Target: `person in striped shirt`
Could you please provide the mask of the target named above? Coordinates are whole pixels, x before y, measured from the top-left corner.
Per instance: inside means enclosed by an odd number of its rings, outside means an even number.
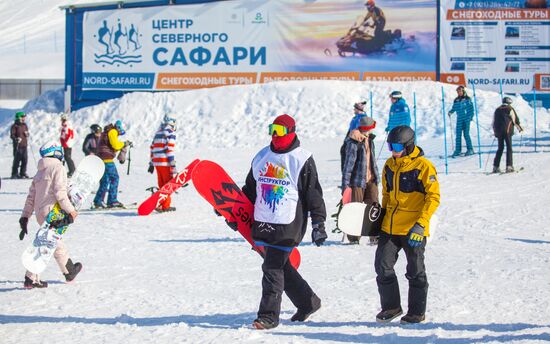
[[[176,136],[176,119],[174,115],[168,114],[164,116],[163,121],[156,133],[150,148],[151,149],[150,162],[148,172],[152,174],[156,168],[157,173],[158,187],[161,188],[173,178],[177,173],[174,148],[175,150]],[[175,207],[171,207],[171,198],[168,196],[157,211],[171,211],[175,210]]]

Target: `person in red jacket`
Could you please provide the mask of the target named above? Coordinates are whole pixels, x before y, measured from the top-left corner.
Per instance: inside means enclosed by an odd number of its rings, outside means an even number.
[[[67,163],[68,169],[68,177],[70,178],[73,174],[75,170],[75,165],[73,161],[71,156],[72,152],[72,148],[75,142],[74,131],[70,125],[68,121],[67,114],[63,113],[61,116],[61,126],[60,141],[63,148],[64,154],[64,158]]]

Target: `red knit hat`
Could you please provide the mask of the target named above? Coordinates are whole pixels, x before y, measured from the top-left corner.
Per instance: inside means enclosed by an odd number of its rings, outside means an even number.
[[[285,126],[288,130],[288,133],[292,133],[295,132],[295,120],[290,116],[286,114],[285,114],[278,116],[273,122],[273,124],[277,124]]]
[[[296,130],[295,124],[295,120],[290,116],[286,114],[284,114],[277,117],[272,123],[275,124],[282,125],[288,129],[288,133],[283,136],[272,135],[272,144],[275,151],[282,151],[287,149],[293,143],[296,138],[295,130]]]

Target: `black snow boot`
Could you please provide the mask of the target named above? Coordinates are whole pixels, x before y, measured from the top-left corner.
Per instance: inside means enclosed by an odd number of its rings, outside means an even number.
[[[176,208],[174,207],[170,207],[166,208],[159,208],[158,207],[157,212],[161,213],[166,212],[171,212],[176,211]]]
[[[424,314],[420,315],[417,315],[407,314],[401,318],[400,323],[403,324],[414,324],[422,322],[425,320],[425,316]]]
[[[396,309],[383,310],[379,313],[378,313],[376,317],[376,321],[380,323],[385,323],[390,322],[397,317],[403,313],[401,308],[394,308]]]
[[[309,318],[309,316],[310,316],[321,308],[321,301],[318,297],[314,295],[315,297],[312,308],[308,310],[304,310],[298,309],[296,313],[292,316],[290,320],[293,322],[303,322]]]
[[[255,319],[252,325],[255,329],[261,330],[265,330],[272,329],[278,326],[278,323],[276,323],[267,319],[261,318]]]
[[[73,264],[72,260],[68,259],[66,266],[68,273],[64,275],[66,279],[66,282],[70,282],[74,280],[82,268],[82,264],[78,262]]]
[[[47,288],[48,284],[47,282],[38,280],[40,281],[35,282],[31,279],[29,277],[25,276],[24,287],[25,289],[40,288]]]

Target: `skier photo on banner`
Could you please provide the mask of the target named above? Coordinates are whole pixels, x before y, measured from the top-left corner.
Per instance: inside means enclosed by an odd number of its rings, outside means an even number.
[[[462,137],[463,135],[465,140],[467,149],[465,155],[468,156],[474,154],[472,142],[470,135],[470,124],[474,116],[474,105],[464,86],[459,86],[456,88],[457,96],[454,100],[452,108],[448,113],[450,119],[452,114],[456,114],[456,126],[455,148],[451,157],[457,157],[461,155]]]
[[[308,215],[312,218],[312,242],[318,246],[322,245],[328,236],[325,231],[326,209],[314,159],[310,152],[300,147],[300,142],[297,136],[295,120],[290,116],[285,114],[279,116],[269,125],[270,145],[260,150],[253,159],[251,168],[246,178],[246,183],[242,190],[246,196],[254,205],[254,221],[252,227],[252,237],[256,245],[265,247],[264,261],[262,265],[263,276],[262,281],[262,295],[257,317],[253,322],[253,327],[257,329],[271,329],[279,326],[283,290],[297,309],[296,313],[291,317],[291,321],[304,321],[321,307],[321,301],[301,275],[289,262],[289,256],[292,250],[300,244],[306,232]]]
[[[114,124],[110,124],[105,127],[100,137],[96,155],[103,160],[105,167],[104,175],[101,179],[99,188],[93,201],[94,208],[123,208],[124,206],[118,199],[118,195],[119,175],[114,160],[118,153],[132,144],[128,141],[121,141],[118,139],[126,133],[121,120],[117,120]],[[107,200],[107,204],[104,203],[105,194],[108,194]]]
[[[434,166],[424,155],[424,151],[415,144],[415,133],[409,126],[398,126],[391,130],[386,141],[392,155],[384,164],[382,176],[382,207],[385,211],[375,257],[375,264],[376,277],[382,310],[376,316],[376,322],[388,323],[403,313],[401,303],[398,281],[394,267],[397,262],[399,252],[403,249],[407,262],[405,275],[409,283],[408,294],[408,311],[401,319],[402,324],[423,322],[425,318],[428,286],[424,257],[427,240],[430,234],[430,219],[440,204],[440,195],[438,177]]]
[[[351,202],[360,202],[370,204],[379,202],[378,193],[378,185],[379,177],[378,168],[376,164],[374,140],[376,136],[373,132],[376,126],[376,122],[370,117],[364,116],[360,119],[358,127],[351,132],[344,142],[345,148],[344,166],[342,172],[342,193],[346,194],[347,192],[351,194]],[[353,244],[359,244],[360,238],[357,236],[347,235],[349,242]],[[376,244],[376,237],[370,237],[370,243]]]
[[[150,160],[148,170],[148,172],[152,174],[156,169],[157,175],[158,187],[161,188],[175,176],[177,175],[177,171],[175,157],[176,133],[176,117],[172,114],[166,114],[164,117],[160,126],[155,134],[154,138],[150,147]],[[170,195],[167,195],[161,206],[156,210],[161,212],[168,211],[174,211],[176,208],[171,206],[171,199]]]
[[[29,129],[25,122],[26,116],[25,112],[16,112],[14,123],[10,129],[10,136],[13,146],[13,158],[11,178],[14,179],[26,179],[30,177],[26,174],[28,157],[27,149],[29,136]]]
[[[67,186],[67,172],[63,165],[63,149],[59,143],[52,141],[43,145],[40,149],[40,154],[41,158],[38,162],[37,173],[33,179],[28,193],[19,223],[21,228],[19,239],[23,240],[28,233],[28,225],[30,216],[34,213],[39,226],[45,222],[48,215],[57,202],[63,211],[70,217],[70,222],[74,221],[78,214],[75,208],[69,199]],[[67,249],[62,239],[58,239],[54,253],[54,257],[57,262],[59,267],[67,282],[71,282],[80,271],[82,267],[82,263],[73,263],[69,256]],[[45,288],[48,286],[47,282],[41,281],[38,275],[31,272],[27,271],[25,275],[24,287],[29,289],[34,288]]]
[[[515,110],[511,105],[513,100],[509,97],[504,97],[502,100],[502,104],[495,110],[494,115],[493,124],[492,124],[494,135],[498,141],[498,147],[493,164],[493,173],[501,173],[500,164],[501,158],[504,150],[504,146],[506,143],[506,173],[514,172],[512,142],[512,137],[514,134],[514,127],[516,127],[521,134],[524,131],[520,124],[520,120]]]

